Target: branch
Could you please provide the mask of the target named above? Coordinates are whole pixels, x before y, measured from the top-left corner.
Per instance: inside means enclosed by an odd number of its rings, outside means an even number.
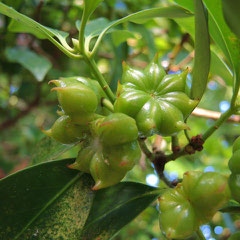
[[[221,113],[219,112],[208,110],[201,108],[196,108],[192,113],[193,116],[196,116],[210,119],[217,120],[221,117]],[[227,122],[231,122],[238,123],[240,122],[240,116],[238,115],[234,115],[229,118],[228,118]]]

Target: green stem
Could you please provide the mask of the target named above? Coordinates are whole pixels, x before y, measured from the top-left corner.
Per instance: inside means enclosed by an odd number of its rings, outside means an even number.
[[[79,34],[79,47],[82,54],[86,53],[85,52],[85,46],[84,48],[85,42],[85,30],[86,24],[88,20],[86,17],[86,11],[84,6],[83,14],[81,20],[81,22]]]
[[[141,139],[139,138],[138,140],[140,147],[143,152],[147,157],[148,159],[149,157],[150,161],[153,161],[155,157],[153,153],[149,150],[145,142],[145,139]]]
[[[172,141],[172,151],[175,152],[176,152],[179,147],[180,149],[179,144],[178,137],[177,136],[173,136],[171,137]]]
[[[235,71],[234,77],[234,81],[235,85],[233,90],[233,94],[231,102],[231,106],[235,106],[237,99],[240,87],[240,80],[239,76],[240,74],[240,70],[239,73],[236,73]]]
[[[111,102],[114,103],[115,99],[115,96],[111,90],[108,84],[101,73],[100,72],[97,66],[95,61],[93,60],[95,59],[89,59],[88,56],[85,55],[85,61],[87,62],[95,76],[97,80],[98,81],[102,88],[105,92]]]
[[[200,228],[196,231],[196,232],[199,240],[206,240],[206,239],[203,234]]]
[[[114,106],[113,105],[108,99],[104,98],[101,100],[102,107],[103,106],[109,110],[109,111],[114,112]]]
[[[235,109],[234,108],[230,108],[229,110],[222,114],[220,118],[216,121],[214,125],[211,127],[203,134],[202,138],[205,142],[221,125],[222,124],[235,112]]]

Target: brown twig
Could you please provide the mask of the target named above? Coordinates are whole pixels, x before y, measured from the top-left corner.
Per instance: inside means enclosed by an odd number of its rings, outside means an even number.
[[[215,120],[219,119],[222,113],[214,111],[208,110],[201,108],[196,108],[192,113],[193,116],[201,117]],[[240,116],[238,115],[234,115],[230,117],[227,121],[228,122],[240,123]]]
[[[44,5],[44,0],[40,0],[38,5],[37,6],[35,10],[34,16],[34,20],[38,22],[40,22],[40,17],[43,5]]]
[[[169,65],[167,71],[168,72],[172,67],[173,63],[180,52],[182,50],[184,43],[189,41],[190,37],[191,36],[187,33],[185,34],[183,34],[181,40],[181,42],[174,47],[171,53],[168,54],[169,60]]]

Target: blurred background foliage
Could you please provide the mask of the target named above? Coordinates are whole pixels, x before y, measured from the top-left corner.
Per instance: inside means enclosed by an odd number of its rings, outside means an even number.
[[[41,128],[48,128],[56,120],[57,102],[55,93],[50,93],[49,80],[78,75],[92,77],[89,68],[83,62],[70,59],[64,55],[54,46],[46,40],[39,40],[30,34],[9,32],[9,25],[11,20],[0,15],[0,178],[25,167],[29,165],[32,154],[38,142],[45,135],[41,132]],[[96,59],[100,70],[106,78],[113,90],[116,90],[117,83],[121,78],[122,70],[121,61],[127,61],[130,65],[143,68],[153,57],[158,52],[164,67],[171,73],[181,71],[187,67],[191,70],[193,63],[194,40],[185,31],[187,23],[188,29],[193,29],[193,22],[181,20],[174,21],[168,19],[158,18],[141,25],[130,23],[122,25],[121,28],[131,32],[126,42],[122,42],[113,35],[108,35],[104,40]],[[174,162],[167,164],[165,174],[171,180],[181,178],[183,173],[192,169],[221,172],[229,175],[227,164],[231,154],[231,147],[234,140],[239,134],[239,123],[227,122],[207,141],[202,152],[191,156],[183,157]],[[82,11],[82,0],[30,0],[26,1],[18,0],[7,0],[2,1],[46,26],[69,32],[71,37],[77,38],[78,33],[76,29],[75,22],[80,18]],[[231,98],[232,84],[231,71],[221,65],[222,53],[212,41],[212,48],[216,55],[212,56],[211,70],[207,92],[198,107],[218,112],[225,112],[229,107],[229,102]],[[115,240],[130,239],[146,240],[151,239],[162,239],[159,229],[158,222],[157,204],[155,203],[122,230]],[[131,13],[151,7],[165,6],[173,2],[169,0],[105,0],[95,12],[91,19],[103,17],[110,20],[121,18]],[[240,218],[235,215],[217,213],[210,225],[201,226],[207,240],[226,239],[235,231],[240,228]],[[142,156],[137,166],[127,175],[126,180],[142,182],[154,186],[161,185],[149,161]],[[191,116],[188,123],[191,129],[189,133],[191,136],[203,133],[207,128],[213,124],[213,120],[206,118]],[[171,152],[171,139],[153,136],[149,141],[149,145],[153,145],[158,149]],[[61,158],[77,156],[78,145],[71,150],[63,154]],[[180,144],[184,145],[186,141],[184,134],[180,134]]]

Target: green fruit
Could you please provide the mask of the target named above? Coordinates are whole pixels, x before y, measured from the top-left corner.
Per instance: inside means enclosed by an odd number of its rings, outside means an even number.
[[[159,218],[160,224],[160,228],[167,238],[172,239],[185,239],[192,235],[196,231],[198,227],[198,222],[196,218],[194,209],[191,205],[189,201],[187,201],[181,185],[179,185],[174,189],[170,189],[165,192],[159,199],[159,209],[160,213]]]
[[[117,99],[114,105],[115,111],[124,113],[135,119],[141,135],[146,136],[150,136],[155,134],[159,134],[167,136],[175,134],[184,129],[188,128],[184,122],[185,118],[189,115],[196,106],[198,102],[190,99],[186,93],[186,83],[187,71],[179,74],[167,75],[156,58],[143,70],[136,70],[124,64],[123,85],[118,85]]]
[[[168,239],[185,239],[190,236],[203,224],[209,222],[218,209],[222,207],[228,200],[230,196],[230,192],[228,186],[226,177],[218,173],[202,173],[198,171],[190,171],[184,175],[182,183],[177,185],[177,187],[173,189],[169,189],[163,194],[159,200],[160,220],[160,227]]]
[[[229,168],[232,172],[233,173],[240,173],[240,149],[238,150],[236,150],[233,154],[230,160],[229,161],[228,166],[229,164]]]
[[[109,114],[109,111],[105,109],[105,108],[101,106],[101,99],[103,98],[107,98],[105,93],[98,82],[95,80],[87,78],[81,77],[70,77],[68,78],[61,78],[58,80],[54,80],[50,81],[50,83],[54,83],[57,87],[68,87],[75,86],[79,84],[82,84],[88,87],[92,90],[93,90],[97,97],[98,101],[98,105],[96,111],[97,114],[105,114],[103,115]]]
[[[84,172],[91,173],[91,174],[95,181],[95,185],[92,190],[97,190],[103,188],[108,187],[117,183],[123,179],[127,172],[133,168],[136,162],[141,156],[141,151],[137,141],[138,135],[138,131],[136,125],[135,120],[124,114],[120,113],[115,113],[103,118],[99,119],[91,123],[90,127],[91,129],[91,139],[86,140],[85,146],[81,149],[75,162],[69,166],[70,168],[77,169]]]
[[[65,144],[69,144],[77,142],[81,141],[80,140],[85,138],[88,132],[87,128],[83,126],[79,126],[72,123],[70,117],[65,115],[57,119],[55,123],[53,125],[51,129],[47,130],[43,130],[44,133],[50,137],[51,137],[57,141],[62,143]]]
[[[222,207],[230,198],[230,190],[228,186],[228,181],[227,177],[215,172],[209,172],[201,174],[193,171],[185,174],[182,183],[184,187],[185,183],[188,187],[184,188],[186,193],[189,197],[189,200],[192,204],[195,209],[199,219],[202,224],[206,223],[211,220],[212,217],[218,209]]]
[[[230,187],[233,199],[234,199],[240,203],[240,137],[238,137],[235,141],[233,145],[233,154],[229,161],[228,166],[229,164],[229,169],[230,169],[232,173],[229,178],[229,187]]]
[[[227,239],[230,240],[239,240],[240,238],[240,232],[237,232],[233,234]]]
[[[229,178],[229,186],[231,190],[232,196],[234,199],[240,203],[240,173],[238,174],[231,174]]]
[[[240,135],[235,141],[233,145],[233,150],[232,148],[233,153],[238,150],[240,150]]]
[[[112,168],[112,167],[108,159],[103,158],[102,153],[100,150],[99,152],[95,153],[91,161],[90,166],[90,172],[92,176],[95,181],[95,184],[92,190],[99,190],[99,189],[108,187],[112,185],[114,185],[121,181],[124,177],[126,173],[127,172],[118,171],[118,169]]]
[[[133,141],[137,139],[138,137],[138,131],[135,120],[128,116],[124,114],[120,113],[116,113],[110,115],[98,122],[97,130],[97,134],[100,138],[103,144],[106,145],[111,146],[125,143]]]
[[[97,108],[98,103],[96,93],[88,87],[82,84],[78,84],[76,85],[62,88],[62,87],[53,88],[54,91],[55,89],[58,93],[58,99],[61,106],[65,113],[65,114],[69,115],[73,122],[83,124],[92,121],[94,118],[94,114]]]

